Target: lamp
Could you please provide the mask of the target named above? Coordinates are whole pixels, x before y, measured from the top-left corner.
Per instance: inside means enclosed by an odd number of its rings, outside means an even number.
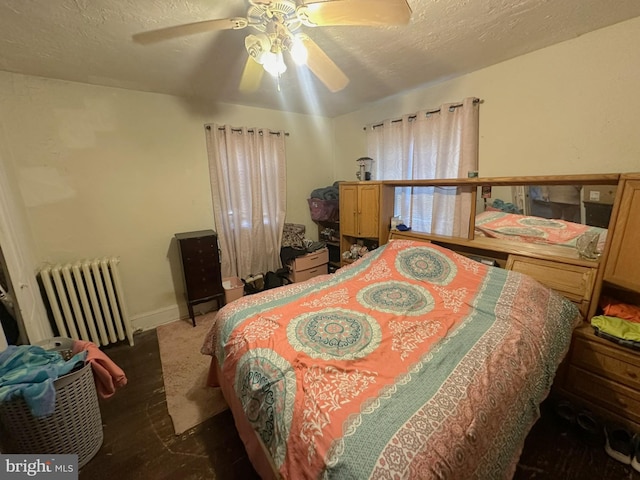
[[[266,71],[275,77],[279,77],[283,73],[285,72],[287,67],[285,66],[283,55],[281,51],[277,51],[276,53],[272,52],[267,52],[264,56],[263,66]]]
[[[291,55],[295,62],[299,65],[305,65],[307,61],[308,55],[307,50],[302,41],[301,37],[298,35],[292,38],[290,49]]]

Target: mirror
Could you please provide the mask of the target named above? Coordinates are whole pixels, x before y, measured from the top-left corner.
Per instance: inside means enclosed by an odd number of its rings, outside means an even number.
[[[549,219],[559,219],[581,224],[604,228],[608,226],[617,189],[616,185],[521,185],[513,186],[478,187],[477,204],[476,208],[477,212],[498,210],[525,215]]]
[[[474,238],[485,237],[576,247],[577,238],[584,234],[599,234],[603,246],[610,219],[616,192],[617,185],[526,185],[504,186],[478,186]]]

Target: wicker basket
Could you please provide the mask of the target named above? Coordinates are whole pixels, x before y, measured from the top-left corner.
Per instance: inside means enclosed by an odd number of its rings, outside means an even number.
[[[88,362],[82,369],[59,378],[54,382],[56,393],[55,410],[53,414],[45,417],[34,417],[22,397],[0,404],[0,418],[9,442],[3,446],[3,453],[44,454],[78,454],[78,469],[86,464],[99,450],[103,441],[103,431],[100,410],[91,366]]]

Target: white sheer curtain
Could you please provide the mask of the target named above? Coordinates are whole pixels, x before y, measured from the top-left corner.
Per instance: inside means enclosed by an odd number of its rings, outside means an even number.
[[[401,119],[384,122],[380,125],[367,126],[368,156],[374,159],[374,178],[382,180],[409,179],[467,178],[468,172],[478,170],[478,133],[479,115],[478,101],[474,98],[466,98],[462,103],[441,105],[437,111],[421,111],[413,115],[406,115]],[[471,209],[471,192],[466,189],[444,188],[397,188],[395,210],[405,224],[409,225],[416,231],[446,235],[467,236]]]
[[[221,251],[222,275],[246,278],[250,275],[274,271],[281,267],[280,248],[286,210],[286,176],[285,133],[255,128],[236,128],[213,124],[205,126],[214,215]]]

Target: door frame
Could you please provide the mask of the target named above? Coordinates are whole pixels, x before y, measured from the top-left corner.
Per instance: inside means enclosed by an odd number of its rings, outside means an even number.
[[[42,298],[36,276],[36,262],[32,239],[28,226],[21,197],[15,189],[16,181],[9,181],[11,174],[8,164],[4,161],[3,149],[0,147],[0,244],[5,262],[6,272],[9,278],[9,292],[14,302],[14,308],[23,343],[32,343],[53,337],[53,333]],[[0,341],[0,351],[6,340],[3,330]],[[2,135],[1,140],[6,136]]]

